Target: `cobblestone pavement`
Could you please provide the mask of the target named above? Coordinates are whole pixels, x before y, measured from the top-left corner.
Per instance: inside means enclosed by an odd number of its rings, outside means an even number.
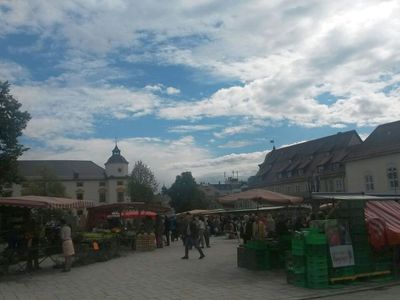
[[[190,251],[190,260],[181,260],[184,250],[181,243],[175,242],[172,246],[150,252],[132,252],[110,261],[73,268],[70,273],[61,273],[50,268],[44,269],[32,275],[20,275],[7,278],[0,278],[0,299],[41,299],[160,299],[164,300],[175,299],[243,299],[303,299],[309,297],[331,295],[338,291],[334,289],[324,290],[313,290],[299,288],[286,284],[284,272],[257,272],[236,268],[236,251],[237,241],[220,238],[212,239],[212,247],[205,250],[206,258],[200,261],[195,250]],[[354,299],[362,294],[364,299],[377,299],[370,296],[383,294],[392,295],[397,294],[390,289],[364,292],[353,294],[330,297],[327,299]],[[350,290],[355,288],[350,287],[343,290]],[[399,297],[391,298],[380,299],[399,299]],[[392,290],[398,292],[399,287]]]

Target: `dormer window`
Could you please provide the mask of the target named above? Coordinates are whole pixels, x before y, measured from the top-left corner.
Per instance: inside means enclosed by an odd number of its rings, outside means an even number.
[[[302,169],[298,169],[298,175],[300,176],[304,174],[304,170]]]

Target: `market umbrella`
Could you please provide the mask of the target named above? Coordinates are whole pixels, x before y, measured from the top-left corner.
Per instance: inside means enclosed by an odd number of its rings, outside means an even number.
[[[246,200],[250,200],[255,201],[259,203],[285,205],[294,204],[298,204],[302,202],[304,198],[284,194],[270,191],[265,189],[252,189],[246,191],[232,194],[221,197],[218,199],[221,204],[229,205],[233,205],[235,201]]]

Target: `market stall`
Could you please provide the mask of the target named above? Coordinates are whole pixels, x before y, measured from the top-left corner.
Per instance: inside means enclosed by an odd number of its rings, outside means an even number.
[[[288,282],[299,286],[313,288],[326,288],[339,283],[341,284],[358,280],[378,277],[382,279],[391,279],[396,270],[398,264],[394,250],[399,243],[400,225],[397,220],[400,216],[399,203],[392,201],[393,197],[382,197],[363,195],[337,194],[313,194],[313,198],[321,203],[321,208],[329,212],[325,218],[310,222],[310,227],[294,234],[292,238],[292,247],[287,270]]]
[[[298,217],[299,214],[304,214],[309,211],[309,208],[301,206],[303,200],[302,198],[275,192],[264,189],[253,189],[242,192],[228,195],[219,198],[219,202],[226,208],[226,212],[233,216],[242,215],[253,218],[243,224],[244,232],[248,231],[246,223],[251,222],[250,230],[253,234],[245,233],[241,233],[248,236],[244,238],[244,243],[238,247],[237,251],[238,259],[238,266],[254,270],[269,270],[283,267],[285,263],[285,255],[286,251],[290,250],[290,235],[286,227],[289,221],[294,226],[295,221],[293,219]],[[259,231],[254,235],[254,230]]]
[[[94,202],[66,198],[35,196],[23,196],[19,197],[10,197],[0,198],[0,242],[0,261],[1,273],[7,273],[13,266],[17,271],[30,270],[33,262],[36,268],[45,261],[50,260],[55,261],[55,257],[61,253],[61,242],[59,236],[59,228],[57,223],[53,222],[48,222],[45,217],[51,217],[60,216],[60,210],[83,209],[94,206]],[[44,212],[48,212],[47,216]]]
[[[254,270],[269,270],[285,266],[288,283],[307,288],[328,288],[340,284],[373,278],[388,280],[399,273],[400,217],[400,205],[396,196],[382,197],[365,195],[335,194],[323,194],[315,193],[312,198],[320,204],[320,210],[312,213],[302,228],[290,229],[290,245],[286,248],[279,245],[279,235],[274,239],[265,238],[253,239],[245,244],[238,247],[238,266]],[[286,250],[286,255],[282,256],[283,250]]]
[[[157,215],[169,214],[171,209],[154,203],[134,202],[129,203],[118,203],[101,205],[88,209],[88,231],[106,231],[113,230],[118,232],[117,237],[119,245],[129,249],[143,251],[155,250],[155,240],[154,229],[155,219]]]

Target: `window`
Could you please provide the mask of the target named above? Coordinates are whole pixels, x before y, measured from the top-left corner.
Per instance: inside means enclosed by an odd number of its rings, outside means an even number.
[[[369,174],[365,175],[365,187],[367,192],[374,191],[374,185],[373,176]]]
[[[397,189],[398,187],[398,181],[397,168],[393,166],[392,166],[387,169],[387,175],[389,183],[389,188],[392,189]]]
[[[318,166],[317,169],[318,173],[320,173],[324,171],[324,166],[322,165]]]
[[[79,173],[77,172],[73,172],[73,177],[74,179],[78,179],[79,177]]]
[[[334,187],[333,180],[329,180],[329,192],[333,192],[334,191]]]
[[[124,182],[122,181],[117,181],[117,185],[119,186],[123,186],[124,184]]]
[[[78,192],[76,195],[76,199],[81,200],[83,200],[83,196],[84,196],[82,192]]]
[[[22,188],[28,188],[30,184],[28,183],[30,182],[22,182]]]
[[[106,186],[106,182],[99,182],[99,186],[101,187],[105,187]]]
[[[336,179],[336,191],[342,191],[343,189],[343,184],[342,179]]]
[[[84,183],[82,182],[77,182],[76,185],[78,187],[83,187],[84,185]]]
[[[124,192],[117,192],[117,201],[119,202],[123,202],[124,200]]]
[[[296,185],[296,192],[300,192],[300,185]]]
[[[304,172],[303,169],[298,169],[298,175],[301,176],[305,173]]]
[[[106,202],[106,196],[105,192],[100,192],[99,195],[99,201],[100,203],[105,202]]]
[[[287,174],[288,179],[289,178],[292,177],[292,171],[288,171]]]
[[[121,173],[122,171],[122,169],[120,168],[118,168],[118,172]]]

